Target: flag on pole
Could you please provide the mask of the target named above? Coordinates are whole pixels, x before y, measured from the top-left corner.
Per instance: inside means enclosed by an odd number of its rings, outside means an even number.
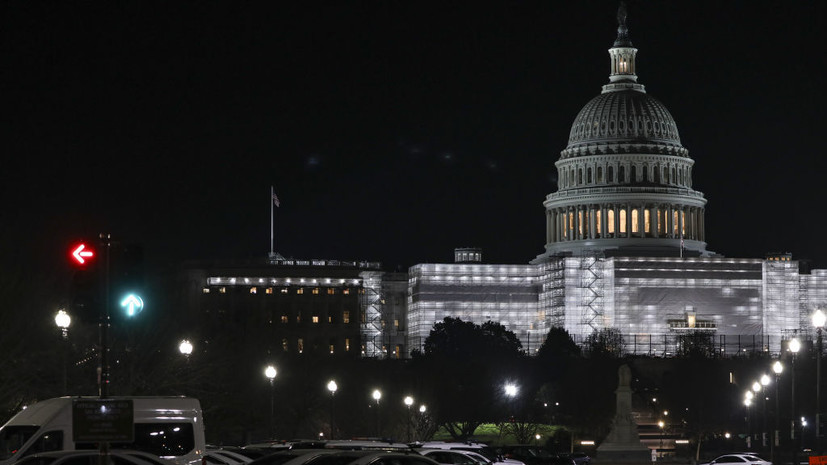
[[[280,207],[280,201],[276,194],[274,192],[272,195],[273,204],[274,203],[276,207]]]

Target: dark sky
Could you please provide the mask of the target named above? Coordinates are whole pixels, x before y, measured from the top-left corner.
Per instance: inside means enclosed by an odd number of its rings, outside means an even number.
[[[36,263],[58,266],[70,238],[107,231],[125,242],[142,242],[150,260],[262,257],[269,249],[271,184],[282,201],[276,212],[276,249],[285,256],[382,261],[389,269],[425,262],[451,261],[454,246],[482,246],[488,262],[525,263],[544,251],[544,197],[557,189],[555,164],[576,114],[609,79],[608,49],[615,38],[617,1],[444,2],[440,1],[285,2],[215,1],[29,2],[0,2],[0,137],[2,141],[2,250],[36,258]],[[693,186],[707,197],[706,231],[709,249],[734,257],[761,257],[768,251],[787,251],[827,268],[824,215],[826,102],[824,81],[827,3],[762,1],[640,2],[629,3],[629,28],[638,53],[639,81],[671,111],[695,165]]]

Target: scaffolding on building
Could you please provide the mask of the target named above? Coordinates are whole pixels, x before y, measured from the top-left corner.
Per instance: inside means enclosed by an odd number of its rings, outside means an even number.
[[[383,313],[384,307],[382,293],[382,272],[366,271],[359,273],[363,284],[360,297],[361,336],[362,356],[369,358],[380,358],[384,356],[383,345],[383,321],[385,321]]]
[[[582,324],[590,328],[592,333],[604,327],[604,295],[603,282],[604,259],[602,253],[596,252],[583,255],[580,259],[579,266],[581,279],[580,282],[582,301]]]

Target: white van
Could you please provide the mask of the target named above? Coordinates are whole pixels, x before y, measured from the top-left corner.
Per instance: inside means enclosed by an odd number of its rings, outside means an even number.
[[[200,465],[206,448],[203,419],[199,401],[195,399],[182,397],[113,397],[112,400],[132,399],[134,424],[134,443],[110,443],[111,449],[122,448],[144,451],[173,461],[178,465]],[[73,401],[97,399],[92,397],[61,397],[44,400],[29,406],[14,416],[0,428],[0,465],[11,465],[22,457],[36,453],[61,450],[97,449],[98,443],[74,443],[72,430],[73,416]]]

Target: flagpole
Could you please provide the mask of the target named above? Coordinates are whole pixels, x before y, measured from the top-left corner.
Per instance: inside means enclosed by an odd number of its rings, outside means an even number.
[[[270,236],[270,256],[273,257],[274,247],[274,209],[273,211],[274,203],[274,188],[271,184],[271,195],[269,199],[271,210],[271,222],[270,227],[271,225]]]

